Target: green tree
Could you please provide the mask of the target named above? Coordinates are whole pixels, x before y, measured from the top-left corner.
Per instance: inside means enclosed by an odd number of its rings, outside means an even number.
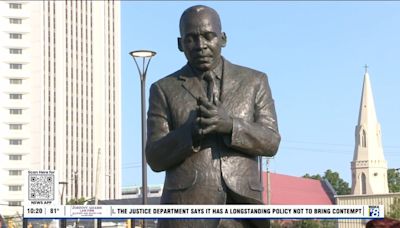
[[[78,199],[74,198],[68,201],[67,204],[68,205],[82,205],[86,202],[88,201],[83,197],[79,198]]]
[[[333,171],[329,169],[325,171],[324,176],[321,177],[319,174],[315,175],[306,174],[302,177],[307,178],[319,180],[325,179],[329,181],[329,182],[332,186],[338,195],[343,195],[350,194],[351,190],[348,183],[341,178],[340,179],[339,173]]]
[[[400,173],[395,169],[388,169],[387,173],[388,181],[389,192],[391,193],[400,192]]]
[[[279,223],[278,221],[274,220],[272,220],[270,226],[270,228],[281,228],[282,227]]]
[[[400,198],[395,197],[392,204],[390,206],[390,213],[388,213],[388,217],[395,219],[400,219]]]
[[[351,193],[351,190],[348,183],[341,178],[340,179],[339,173],[335,172],[333,172],[329,169],[325,172],[324,177],[324,179],[328,180],[329,182],[335,190],[338,195],[346,195]]]
[[[307,220],[301,220],[294,222],[294,227],[297,228],[319,228],[320,226],[320,225],[319,221],[315,220],[311,220],[305,219]]]
[[[275,220],[271,221],[271,228],[336,228],[337,226],[337,220],[312,220],[306,219],[304,220],[290,220],[292,221],[284,220]],[[281,222],[284,221],[286,222]]]
[[[338,220],[320,220],[320,227],[323,228],[334,228],[338,227],[337,224]]]
[[[321,180],[322,178],[319,174],[313,175],[311,175],[307,173],[302,177],[306,178],[318,180]]]

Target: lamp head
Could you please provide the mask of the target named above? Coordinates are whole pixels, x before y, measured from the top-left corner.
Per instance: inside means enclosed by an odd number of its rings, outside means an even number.
[[[129,53],[133,58],[137,57],[146,58],[150,58],[156,55],[156,52],[148,50],[135,50],[137,51],[132,51]]]

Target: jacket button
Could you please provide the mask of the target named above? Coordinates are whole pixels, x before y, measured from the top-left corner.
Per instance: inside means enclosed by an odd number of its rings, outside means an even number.
[[[221,192],[223,191],[223,188],[222,187],[218,187],[218,191]]]

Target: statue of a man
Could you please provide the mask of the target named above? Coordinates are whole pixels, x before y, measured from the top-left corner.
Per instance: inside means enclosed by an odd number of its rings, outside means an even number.
[[[233,64],[221,56],[221,50],[227,43],[226,34],[221,31],[221,24],[219,16],[215,10],[206,6],[197,5],[186,9],[180,18],[180,38],[178,38],[178,47],[186,56],[188,63],[179,70],[154,83],[151,87],[148,115],[148,138],[146,153],[149,165],[155,171],[167,171],[161,200],[161,204],[262,204],[261,193],[263,188],[260,182],[258,163],[258,156],[274,156],[277,152],[280,140],[274,103],[268,83],[266,75],[261,72]],[[234,220],[222,219],[180,220],[159,220],[159,227],[266,227],[268,220]]]

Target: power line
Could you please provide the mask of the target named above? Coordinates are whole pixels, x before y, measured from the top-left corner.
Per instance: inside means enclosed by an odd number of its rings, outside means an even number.
[[[317,142],[301,141],[285,140],[283,140],[283,142],[292,143],[309,144],[320,145],[324,145],[341,146],[350,147],[354,145],[346,144],[331,143],[325,142]]]
[[[325,149],[317,148],[298,147],[286,146],[281,146],[280,149],[282,149],[294,151],[303,151],[320,153],[324,153],[341,154],[353,154],[353,150],[338,150],[334,148],[323,148]],[[391,152],[385,151],[384,152],[385,155],[400,156],[400,152],[395,151]]]
[[[316,142],[306,141],[288,140],[282,140],[283,143],[292,143],[305,144],[322,145],[340,146],[347,147],[354,147],[354,144],[343,144],[339,143],[321,142]],[[383,146],[384,149],[400,149],[400,146],[392,145],[388,145],[390,146]]]
[[[131,162],[123,164],[123,166],[137,165],[142,163],[140,162]]]
[[[141,167],[141,164],[137,164],[139,165],[134,165],[130,166],[122,167],[122,169],[126,169],[139,168]]]

